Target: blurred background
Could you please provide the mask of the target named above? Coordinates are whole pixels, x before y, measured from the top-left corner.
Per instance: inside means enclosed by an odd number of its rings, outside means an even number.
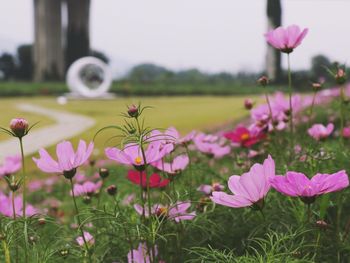
[[[66,72],[72,62],[81,57],[91,55],[101,58],[110,65],[115,82],[111,91],[122,95],[191,94],[221,94],[247,92],[241,85],[250,86],[255,84],[256,76],[266,72],[277,82],[284,81],[282,68],[286,62],[267,47],[263,35],[268,29],[282,25],[297,24],[303,27],[309,27],[310,31],[302,46],[293,54],[292,65],[294,70],[298,70],[300,81],[295,83],[297,88],[303,88],[299,84],[311,79],[316,79],[322,75],[327,77],[320,64],[327,65],[334,61],[345,63],[349,60],[349,45],[347,13],[350,8],[350,1],[340,0],[260,0],[240,1],[222,0],[218,1],[206,0],[154,0],[142,1],[102,0],[14,0],[1,3],[0,60],[0,95],[59,94],[67,90],[64,83]],[[24,81],[33,85],[18,87],[7,82]],[[55,82],[50,85],[34,85],[42,82]]]

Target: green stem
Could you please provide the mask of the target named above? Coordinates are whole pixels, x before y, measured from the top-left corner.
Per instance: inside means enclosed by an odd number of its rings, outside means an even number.
[[[25,165],[24,150],[22,137],[19,138],[21,154],[22,168],[22,177],[23,195],[23,215],[24,225],[25,251],[25,262],[28,262],[28,251],[27,245],[28,241],[27,230],[26,209],[26,172]]]
[[[291,146],[291,160],[292,160],[294,152],[294,131],[293,116],[292,97],[293,90],[292,89],[292,80],[291,73],[290,58],[290,54],[287,55],[288,65],[288,79],[289,95],[289,99],[290,117],[290,122]]]
[[[269,110],[271,123],[272,123],[273,128],[275,127],[273,119],[273,115],[271,106],[269,98],[267,93],[265,91],[265,97]]]
[[[344,142],[343,138],[344,139],[342,135],[344,128],[345,113],[344,112],[344,85],[341,85],[340,90],[340,138],[342,145]]]
[[[317,91],[315,91],[313,95],[312,103],[311,106],[309,116],[309,126],[311,127],[312,118],[313,110],[315,102],[315,98],[316,98]]]
[[[102,195],[105,182],[105,179],[102,179],[102,182],[98,197],[97,204],[97,210],[98,210],[100,205],[101,195]]]
[[[72,197],[76,212],[78,224],[78,227],[81,233],[88,256],[89,262],[93,262],[91,260],[91,256],[88,244],[85,237],[82,224],[81,223],[79,211],[76,201],[75,195],[74,192],[74,187],[72,178],[70,178],[71,189],[72,193]]]
[[[7,243],[5,239],[3,239],[2,242],[2,244],[4,252],[5,261],[6,263],[10,263],[11,262],[10,258],[10,254],[9,249]]]

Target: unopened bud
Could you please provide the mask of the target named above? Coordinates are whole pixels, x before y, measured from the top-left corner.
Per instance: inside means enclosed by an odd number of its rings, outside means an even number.
[[[39,225],[45,225],[46,223],[46,219],[44,217],[40,217],[38,220]]]
[[[346,74],[344,70],[345,69],[339,68],[338,67],[337,72],[335,75],[335,79],[338,85],[339,84],[344,84],[346,81]]]
[[[27,134],[29,126],[28,121],[22,118],[15,118],[10,121],[10,128],[12,131],[16,136],[16,137],[21,138]]]
[[[63,256],[61,257],[66,258],[69,254],[69,250],[67,249],[63,249],[59,251],[60,256]]]
[[[329,225],[324,221],[323,220],[320,220],[316,221],[316,226],[321,229],[327,229]]]
[[[132,105],[128,107],[128,111],[127,112],[130,117],[137,118],[139,115],[139,111],[138,107],[133,104]]]
[[[106,190],[108,194],[112,196],[116,195],[117,191],[117,187],[114,185],[110,185]]]
[[[322,84],[317,82],[313,83],[312,82],[312,87],[314,91],[317,91],[321,89],[322,88]]]
[[[83,201],[85,204],[90,204],[91,202],[91,197],[89,195],[85,195],[87,196],[84,196]]]
[[[99,170],[99,174],[102,179],[104,179],[108,177],[109,175],[109,169],[105,168],[100,168]]]
[[[259,78],[257,82],[262,86],[266,86],[269,82],[269,81],[268,77],[264,76],[263,76]]]
[[[253,104],[254,104],[252,100],[251,99],[247,99],[244,101],[244,105],[245,109],[250,110],[253,108]]]

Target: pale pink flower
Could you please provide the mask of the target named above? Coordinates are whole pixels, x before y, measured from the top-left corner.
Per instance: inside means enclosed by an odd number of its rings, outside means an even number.
[[[349,186],[349,181],[348,176],[345,170],[342,170],[333,174],[322,174],[318,173],[310,179],[302,173],[291,171],[287,172],[285,176],[276,176],[270,179],[271,185],[279,192],[287,196],[300,197],[304,202],[309,203],[313,202],[317,196],[327,193],[339,191]]]
[[[6,157],[3,163],[0,167],[0,177],[1,177],[13,174],[17,172],[21,169],[21,157],[19,156],[9,156],[7,157]]]
[[[218,136],[214,135],[207,135],[203,133],[200,133],[195,136],[193,140],[196,148],[201,152],[210,156],[212,156],[215,158],[220,158],[224,156],[229,154],[231,150],[230,146],[226,145],[226,146],[220,141]]]
[[[105,153],[108,158],[117,162],[121,164],[128,165],[132,165],[136,167],[140,167],[145,165],[145,161],[143,159],[143,155],[141,149],[139,145],[134,143],[125,145],[124,149],[122,150],[115,148],[109,148],[111,147],[105,149]],[[160,143],[154,142],[148,145],[147,149],[145,149],[145,156],[147,164],[157,161],[163,158],[164,154],[161,153],[160,148]]]
[[[91,196],[97,193],[101,187],[102,185],[102,181],[100,181],[96,183],[90,182],[92,181],[88,181],[82,184],[74,184],[73,190],[75,196],[83,196],[83,195],[87,196]],[[71,194],[72,196],[72,193]]]
[[[89,232],[85,231],[83,231],[83,234],[85,239],[88,246],[92,246],[95,242],[94,238]],[[80,236],[76,238],[76,242],[77,242],[80,247],[81,245],[81,247],[85,245],[84,240],[82,236]]]
[[[140,243],[137,249],[130,251],[129,252],[127,256],[128,258],[128,263],[147,263],[154,262],[154,257],[157,257],[158,253],[157,247],[155,246],[152,250],[151,248],[147,248],[147,245],[144,243]],[[155,254],[155,256],[153,256],[153,255],[153,250]],[[149,254],[148,252],[149,250]]]
[[[196,216],[196,212],[190,212],[186,211],[190,208],[192,202],[186,201],[178,201],[178,202],[170,206],[164,206],[160,204],[156,204],[151,207],[151,211],[150,213],[148,207],[145,207],[145,209],[140,205],[135,203],[134,207],[137,213],[141,215],[144,214],[146,218],[147,217],[151,215],[155,215],[160,217],[164,217],[168,219],[173,220],[178,223],[179,222],[185,220],[191,220]]]
[[[324,125],[320,124],[315,124],[310,128],[308,130],[308,134],[316,140],[320,140],[326,138],[332,133],[334,129],[334,125],[333,123],[329,123],[326,127]]]
[[[58,144],[56,148],[56,153],[58,161],[53,160],[52,158],[45,149],[39,149],[40,159],[32,158],[40,170],[49,173],[63,173],[66,178],[71,178],[76,174],[76,169],[84,163],[90,156],[93,150],[94,145],[92,142],[87,146],[85,141],[81,140],[80,141],[76,152],[75,153],[71,143],[67,141],[64,141]]]
[[[30,128],[29,129],[29,124],[27,120],[23,118],[15,118],[10,121],[10,128],[13,133],[17,137],[21,138],[27,134]]]
[[[183,155],[176,156],[172,162],[170,163],[160,160],[154,163],[152,163],[152,166],[156,167],[156,168],[169,174],[174,174],[178,173],[182,171],[187,167],[189,163],[189,159],[188,155],[184,154],[181,154]]]
[[[12,194],[8,196],[0,192],[0,213],[5,216],[8,217],[13,217]],[[14,200],[14,203],[16,216],[23,216],[23,201],[22,196],[16,196]],[[38,210],[34,208],[31,204],[27,203],[26,206],[26,217],[31,216],[39,212],[38,211]]]
[[[267,42],[275,48],[285,53],[290,53],[298,46],[299,46],[306,35],[308,31],[308,29],[307,28],[301,31],[301,29],[296,25],[291,25],[286,28],[280,27],[277,28],[266,33],[265,35]]]
[[[270,183],[268,179],[275,176],[275,164],[273,159],[269,156],[265,160],[263,164],[254,164],[251,168],[249,172],[245,173],[240,176],[234,175],[229,178],[228,185],[229,188],[234,195],[230,195],[223,192],[217,191],[213,192],[212,195],[211,200],[216,203],[222,205],[236,208],[252,206],[261,209],[262,207],[264,198],[267,194],[270,188]]]
[[[214,182],[212,185],[204,185],[204,184],[199,186],[197,189],[197,191],[199,191],[205,194],[206,195],[211,195],[212,192],[217,191],[223,191],[225,187],[222,184]]]

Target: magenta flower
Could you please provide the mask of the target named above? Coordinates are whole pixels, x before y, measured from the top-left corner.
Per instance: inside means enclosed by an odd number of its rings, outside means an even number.
[[[45,149],[39,149],[40,159],[34,158],[32,159],[36,164],[40,170],[49,173],[62,173],[68,179],[73,178],[76,173],[76,169],[80,166],[89,158],[93,150],[94,146],[92,142],[87,146],[85,141],[81,140],[80,141],[76,152],[75,153],[71,143],[67,141],[64,141],[58,144],[56,148],[56,153],[58,161],[53,160],[52,158]]]
[[[123,150],[118,149],[109,147],[105,149],[105,153],[108,158],[122,164],[128,165],[132,165],[136,168],[141,170],[145,168],[145,162],[143,159],[143,155],[140,146],[137,144],[126,144]],[[145,151],[145,156],[147,164],[160,160],[164,156],[160,150],[160,143],[154,142],[150,143]]]
[[[302,30],[302,32],[298,25],[291,25],[286,28],[280,27],[277,28],[266,33],[265,36],[267,42],[275,48],[280,50],[282,52],[286,53],[290,53],[298,46],[299,46],[306,35],[308,31],[308,29],[307,28]]]
[[[7,196],[1,192],[0,193],[0,214],[1,214],[7,217],[13,217],[13,215],[12,196]],[[23,201],[22,196],[16,196],[14,200],[15,212],[16,216],[23,216]],[[31,204],[27,203],[25,212],[27,217],[35,214],[38,213],[38,210],[34,208]]]
[[[253,130],[250,130],[243,126],[238,126],[236,129],[228,132],[224,133],[224,137],[230,140],[235,143],[239,143],[242,147],[246,147],[248,148],[266,138],[266,134],[264,132],[252,129]]]
[[[347,139],[349,139],[350,137],[350,127],[344,127],[342,132],[342,136]]]
[[[83,231],[83,234],[85,239],[88,246],[92,246],[95,242],[94,238],[89,232],[85,231]],[[81,245],[81,247],[85,245],[84,240],[82,236],[80,236],[76,238],[76,242],[77,242],[80,247]]]
[[[345,170],[342,170],[338,172],[333,174],[322,174],[318,173],[310,179],[302,173],[291,171],[287,172],[285,176],[276,176],[270,179],[271,185],[279,192],[285,195],[295,197],[300,197],[302,201],[309,204],[315,201],[315,198],[320,195],[327,193],[339,191],[345,188],[349,185],[349,181],[348,176]]]
[[[13,174],[17,172],[21,169],[21,157],[19,156],[9,156],[7,157],[6,157],[3,163],[0,167],[0,177],[7,176]]]
[[[333,131],[334,129],[334,125],[333,123],[329,123],[326,127],[324,125],[320,124],[315,124],[310,128],[308,130],[308,134],[316,140],[319,140],[327,138]]]
[[[228,182],[228,186],[230,190],[235,195],[230,195],[223,192],[217,191],[213,192],[212,195],[211,200],[216,203],[222,205],[236,208],[253,206],[251,207],[255,208],[262,209],[264,198],[267,194],[270,188],[270,184],[269,179],[275,176],[275,164],[273,159],[269,156],[265,160],[263,164],[254,164],[251,168],[249,172],[245,173],[240,176],[234,175],[230,177]]]
[[[156,204],[152,206],[150,214],[148,207],[145,207],[145,209],[140,205],[135,203],[134,207],[137,213],[141,215],[144,213],[145,217],[149,217],[151,215],[149,214],[154,215],[160,217],[166,218],[170,220],[173,220],[178,223],[178,222],[186,220],[191,220],[196,216],[196,212],[190,212],[186,211],[190,208],[192,202],[186,201],[178,201],[178,202],[171,206],[164,206],[160,204]]]
[[[149,248],[148,250],[146,243],[140,243],[137,249],[130,251],[129,252],[127,256],[128,258],[128,263],[147,263],[154,262],[154,257],[152,253],[153,250],[155,254],[155,257],[157,257],[158,251],[156,246],[155,245],[154,249]]]
[[[100,181],[96,183],[90,182],[92,181],[88,181],[82,184],[74,184],[73,191],[75,196],[91,196],[97,193],[101,187],[102,185],[102,181]],[[71,194],[72,196],[72,193]]]
[[[152,163],[152,166],[156,167],[156,168],[169,174],[174,174],[178,173],[182,171],[188,166],[189,162],[189,158],[185,153],[174,158],[174,160],[170,163],[160,160],[154,163]]]

